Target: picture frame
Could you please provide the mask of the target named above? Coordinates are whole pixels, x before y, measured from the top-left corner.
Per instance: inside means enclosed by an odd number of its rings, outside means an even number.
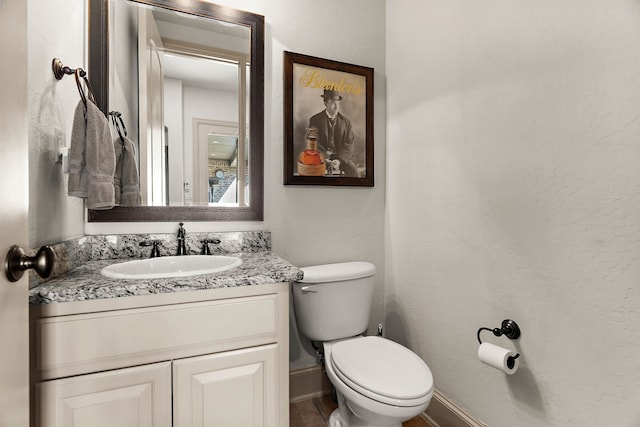
[[[367,67],[285,51],[284,56],[284,185],[374,186],[373,84],[374,69]]]

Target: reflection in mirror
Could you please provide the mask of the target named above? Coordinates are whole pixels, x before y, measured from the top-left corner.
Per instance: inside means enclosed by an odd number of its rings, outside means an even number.
[[[99,105],[103,110],[120,112],[137,150],[143,207],[117,207],[109,211],[89,211],[89,221],[258,220],[262,219],[263,86],[263,48],[264,22],[261,16],[195,0],[181,1],[167,9],[169,2],[113,0],[99,0],[90,0],[91,11],[102,5],[103,22],[90,21],[90,76],[94,86],[104,85],[96,91]],[[103,45],[110,57],[107,63],[96,60],[100,45],[91,39],[96,36],[96,27],[100,27],[101,37],[111,36]],[[108,80],[96,84],[94,72],[98,67]]]
[[[237,123],[246,123],[244,103],[247,104],[247,69],[250,65],[250,31],[248,27],[145,6],[125,0],[111,0],[110,20],[112,28],[128,27],[130,31],[117,31],[110,41],[109,49],[118,60],[110,61],[110,111],[127,111],[129,122],[138,123],[141,130],[138,135],[140,182],[143,205],[158,206],[208,205],[216,202],[207,195],[220,189],[211,187],[207,171],[218,167],[227,169],[237,179],[227,187],[236,189],[235,194],[227,194],[225,205],[245,205],[244,191],[236,191],[245,188],[246,151],[242,147],[225,145],[224,151],[219,151],[215,142],[207,148],[206,134],[202,141],[198,124],[204,121],[228,123],[218,133],[236,140],[244,137],[240,132],[246,133],[246,125],[241,128]],[[147,100],[136,108],[129,105],[133,99]]]

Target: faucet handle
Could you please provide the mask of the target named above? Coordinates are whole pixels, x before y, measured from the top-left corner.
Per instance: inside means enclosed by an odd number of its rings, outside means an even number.
[[[150,256],[150,258],[156,257],[160,257],[161,256],[159,250],[159,244],[161,243],[160,240],[146,240],[141,242],[140,241],[139,246],[145,247],[152,246],[152,250]]]
[[[218,244],[222,242],[218,239],[203,239],[205,240],[201,240],[202,246],[202,248],[200,254],[203,255],[211,255],[211,250],[210,252],[209,244]]]

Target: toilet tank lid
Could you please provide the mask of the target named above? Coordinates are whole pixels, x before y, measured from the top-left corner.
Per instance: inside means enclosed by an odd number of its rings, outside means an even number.
[[[334,282],[356,279],[373,276],[376,271],[375,267],[372,263],[366,262],[346,262],[311,266],[301,268],[304,274],[303,279],[299,280],[300,283],[311,283]]]

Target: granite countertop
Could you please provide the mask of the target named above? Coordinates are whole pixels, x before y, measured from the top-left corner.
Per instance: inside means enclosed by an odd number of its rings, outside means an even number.
[[[57,277],[30,289],[29,298],[30,305],[38,305],[122,297],[233,287],[278,283],[300,280],[303,276],[303,271],[269,251],[261,252],[225,254],[239,257],[244,261],[241,265],[233,269],[217,273],[193,276],[157,279],[110,279],[102,276],[99,270],[108,265],[125,261],[121,259],[90,261]]]

